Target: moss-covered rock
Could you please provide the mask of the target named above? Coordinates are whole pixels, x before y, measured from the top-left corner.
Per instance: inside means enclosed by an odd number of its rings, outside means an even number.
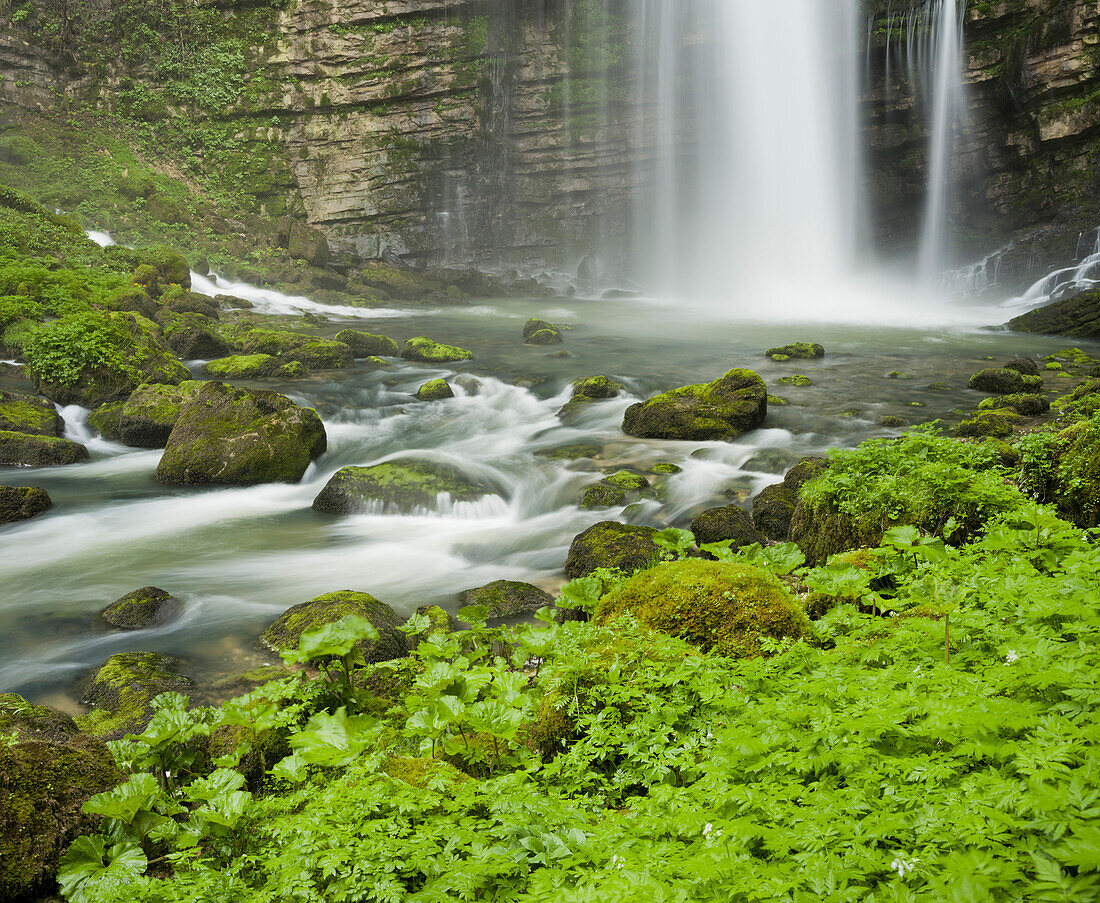
[[[522,331],[523,343],[533,345],[546,345],[561,344],[563,340],[562,334],[558,327],[547,321],[536,318],[531,318],[525,324]]]
[[[812,381],[808,376],[800,374],[779,377],[778,383],[799,387],[805,387],[813,385]]]
[[[790,539],[792,518],[798,501],[798,494],[802,485],[819,474],[828,464],[823,458],[804,458],[787,472],[782,483],[773,484],[766,487],[754,498],[752,518],[754,527],[768,539],[781,542]]]
[[[418,789],[426,790],[430,788],[435,792],[439,792],[440,786],[457,785],[471,782],[473,779],[450,763],[427,757],[419,758],[399,757],[387,760],[382,766],[381,771],[394,780],[402,782]]]
[[[0,430],[35,435],[59,437],[63,435],[64,422],[50,401],[36,396],[0,391]]]
[[[65,317],[43,328],[27,347],[28,360],[35,374],[37,390],[51,400],[63,405],[76,404],[90,408],[127,397],[140,385],[148,383],[176,384],[190,377],[189,372],[166,345],[155,323],[133,313],[111,312]]]
[[[420,400],[425,401],[432,401],[449,399],[455,397],[453,389],[445,379],[439,378],[427,382],[420,386],[415,397]]]
[[[352,348],[342,342],[324,339],[313,336],[286,331],[250,328],[236,333],[233,338],[235,347],[246,355],[265,354],[280,358],[284,362],[296,361],[312,370],[349,368],[353,362]]]
[[[164,622],[172,617],[179,609],[179,602],[166,591],[160,588],[148,586],[131,592],[112,603],[101,611],[100,616],[107,624],[118,629],[133,630]]]
[[[1095,415],[1100,409],[1100,379],[1089,379],[1077,386],[1067,395],[1060,397],[1052,403],[1052,407],[1060,416],[1070,419],[1088,419]]]
[[[67,465],[81,462],[90,458],[86,446],[65,439],[49,436],[31,435],[8,431],[0,431],[0,465],[15,466],[50,466]]]
[[[627,502],[627,492],[623,488],[607,484],[605,480],[588,487],[583,491],[578,506],[583,510],[595,510],[599,509],[625,506]]]
[[[403,621],[389,606],[367,593],[349,590],[325,594],[309,601],[293,606],[263,632],[261,642],[277,652],[297,648],[302,634],[335,622],[347,615],[357,615],[369,621],[379,633],[378,641],[362,640],[358,645],[368,663],[404,658],[408,651],[405,634],[399,629]]]
[[[822,345],[814,343],[797,342],[783,346],[771,348],[765,352],[765,356],[773,360],[784,361],[792,359],[804,360],[824,358],[825,350]]]
[[[663,563],[635,575],[600,600],[596,616],[597,622],[606,622],[625,612],[631,613],[643,624],[685,640],[703,651],[742,658],[763,655],[760,638],[800,640],[810,635],[811,628],[803,610],[770,573],[748,564],[733,564],[687,559]]]
[[[992,396],[982,401],[979,405],[979,410],[987,410],[1008,409],[1025,416],[1041,416],[1049,412],[1051,406],[1050,401],[1046,396],[1037,394],[1018,393],[1009,395]]]
[[[766,387],[762,379],[753,371],[735,368],[713,383],[683,387],[657,396],[628,408],[624,416],[623,429],[627,434],[644,438],[691,440],[730,440],[762,425],[767,415]]]
[[[689,528],[694,535],[698,544],[704,544],[731,541],[731,548],[738,548],[756,543],[765,543],[765,537],[755,529],[751,515],[735,504],[707,509],[692,520]]]
[[[400,349],[397,342],[383,335],[379,335],[348,329],[336,333],[335,340],[348,345],[351,349],[354,358],[358,359],[376,356],[385,357],[398,357]]]
[[[161,308],[156,318],[158,322],[164,324],[172,319],[171,314],[182,315],[186,314],[195,316],[201,319],[216,320],[220,318],[219,308],[214,300],[208,296],[176,288],[172,288],[161,295],[160,302]]]
[[[53,503],[45,489],[34,487],[0,486],[0,525],[16,522],[34,517],[50,509]]]
[[[986,368],[972,375],[968,384],[969,388],[985,392],[989,394],[1011,394],[1023,392],[1025,384],[1023,375],[1019,371],[1011,369],[1000,369]]]
[[[554,597],[536,586],[524,582],[504,580],[497,580],[478,588],[464,591],[459,596],[464,605],[486,606],[489,618],[509,618],[531,613],[553,604]]]
[[[683,468],[676,464],[671,462],[661,462],[651,467],[651,472],[658,475],[674,475],[682,472]]]
[[[203,365],[203,372],[212,377],[222,379],[245,379],[278,377],[293,378],[308,374],[299,361],[285,361],[281,358],[266,354],[248,354],[246,355],[233,355],[209,361]]]
[[[1048,476],[1049,484],[1045,497],[1055,504],[1061,516],[1079,526],[1085,528],[1100,526],[1100,424],[1094,419],[1077,423],[1059,433],[1053,445],[1053,473]]]
[[[577,460],[585,458],[593,458],[599,455],[602,450],[599,445],[583,444],[573,444],[535,451],[535,456],[547,458],[551,460],[568,461]]]
[[[1020,332],[1054,335],[1063,335],[1087,338],[1100,338],[1100,289],[1094,289],[1068,299],[1054,302],[1010,320],[1007,325],[1010,329]]]
[[[625,390],[623,384],[604,375],[577,379],[572,382],[572,397],[558,412],[558,416],[565,416],[571,413],[575,413],[591,402],[605,400],[616,397]]]
[[[982,412],[955,425],[950,432],[952,436],[959,438],[976,438],[991,437],[1004,439],[1012,435],[1014,424],[1020,420],[1019,415],[1007,408],[1002,410]]]
[[[1013,358],[1006,361],[1003,365],[1004,369],[1008,369],[1015,370],[1023,375],[1030,375],[1035,376],[1040,375],[1040,370],[1037,362],[1030,358]]]
[[[202,317],[194,314],[184,314],[167,320],[163,326],[166,343],[182,360],[209,360],[227,356],[230,351],[229,345]]]
[[[881,426],[891,428],[902,428],[908,425],[908,421],[904,418],[896,415],[884,415],[877,420],[877,424]]]
[[[427,363],[443,363],[470,360],[474,358],[473,353],[466,349],[436,342],[427,337],[421,336],[409,339],[402,348],[401,355],[402,359],[409,361]]]
[[[310,462],[326,450],[327,439],[324,427],[315,411],[297,406],[289,399],[274,392],[232,388],[218,381],[203,384],[181,412],[169,437],[157,471],[158,482],[177,485],[249,485],[268,482],[298,482]]]
[[[339,514],[359,513],[368,510],[396,511],[407,513],[425,509],[435,510],[442,496],[447,496],[452,503],[474,501],[493,492],[493,488],[477,483],[449,465],[417,460],[394,460],[375,465],[346,467],[335,473],[312,504],[315,511]]]
[[[153,713],[149,702],[160,693],[175,692],[186,693],[192,683],[179,672],[180,661],[169,656],[148,652],[120,653],[110,657],[83,685],[82,700],[93,707],[87,715],[78,717],[77,722],[83,730],[106,739],[117,739],[129,733],[138,733],[147,725]]]
[[[109,260],[132,267],[132,279],[135,284],[142,285],[155,297],[170,286],[177,286],[185,290],[191,290],[190,268],[184,256],[178,251],[166,245],[156,245],[144,248],[133,248],[117,245],[105,249],[104,254]]]
[[[598,568],[616,568],[628,573],[651,566],[662,559],[662,550],[653,540],[656,530],[650,527],[629,525],[613,521],[606,521],[595,524],[572,539],[564,570],[569,579],[585,576]]]
[[[120,784],[124,779],[103,741],[80,731],[71,717],[46,707],[32,705],[15,694],[0,694],[0,900],[32,900],[52,891],[59,858],[77,836],[94,831],[99,819],[83,814],[81,807],[90,797]]]
[[[106,438],[123,442],[127,446],[141,448],[163,448],[183,408],[192,401],[205,383],[201,381],[188,380],[174,386],[158,384],[140,386],[126,401],[104,405],[92,412],[88,419],[89,425]]]

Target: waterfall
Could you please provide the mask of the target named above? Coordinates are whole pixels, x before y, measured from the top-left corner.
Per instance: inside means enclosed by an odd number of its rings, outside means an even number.
[[[666,294],[685,295],[728,308],[728,299],[769,282],[830,279],[852,267],[861,230],[858,182],[861,170],[858,134],[858,0],[829,4],[814,0],[792,0],[784,5],[753,0],[635,0],[634,21],[638,23],[636,88],[650,107],[638,132],[636,183],[640,186],[634,214],[640,281]]]

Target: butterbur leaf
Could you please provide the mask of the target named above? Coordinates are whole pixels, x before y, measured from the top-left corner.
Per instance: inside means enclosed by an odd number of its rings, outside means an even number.
[[[223,794],[238,790],[244,785],[245,779],[241,774],[228,768],[219,768],[207,777],[196,780],[183,789],[188,799],[197,802],[211,800]]]
[[[289,745],[297,756],[306,764],[334,767],[348,764],[360,755],[371,741],[375,719],[369,716],[348,716],[344,706],[331,715],[321,712],[310,719],[305,728],[289,738]]]
[[[900,525],[887,530],[883,538],[883,544],[902,550],[908,549],[916,545],[920,537],[920,532],[917,527],[910,525]]]
[[[379,634],[371,623],[359,615],[350,614],[320,628],[304,633],[300,639],[298,649],[282,652],[282,658],[289,663],[302,663],[333,656],[341,657],[350,653],[357,643],[364,640],[373,642],[379,640]]]
[[[306,779],[308,772],[308,765],[300,754],[294,753],[279,761],[270,771],[273,777],[295,783],[300,783]]]
[[[154,801],[163,792],[153,775],[144,773],[133,776],[125,783],[109,791],[95,795],[84,803],[82,810],[87,814],[113,818],[127,825],[132,823],[137,813],[144,809],[150,809]]]
[[[61,860],[57,878],[63,894],[72,903],[89,903],[99,897],[103,891],[119,888],[141,877],[145,872],[148,865],[147,858],[139,845],[131,843],[117,843],[106,849],[103,838],[82,836],[76,840]]]
[[[560,591],[558,602],[559,607],[577,607],[591,611],[599,601],[604,591],[604,582],[599,577],[591,576],[575,579],[563,585]]]
[[[675,528],[668,528],[655,533],[652,537],[654,543],[658,546],[677,555],[681,555],[693,547],[696,539],[691,531]]]
[[[415,613],[399,626],[400,630],[409,636],[414,636],[428,630],[431,626],[431,621],[424,613]]]
[[[481,629],[485,628],[488,616],[488,608],[484,605],[470,605],[462,607],[458,611],[458,617],[474,628]]]

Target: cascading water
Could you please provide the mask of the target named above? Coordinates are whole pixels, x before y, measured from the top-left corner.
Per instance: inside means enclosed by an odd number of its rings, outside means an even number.
[[[771,282],[834,278],[851,268],[860,234],[856,43],[858,28],[856,0],[827,5],[808,0],[779,5],[751,0],[699,0],[691,5],[662,0],[636,0],[635,20],[640,24],[637,84],[654,108],[639,133],[645,146],[638,148],[640,193],[634,219],[642,281],[666,294],[685,295],[722,304],[733,294]]]

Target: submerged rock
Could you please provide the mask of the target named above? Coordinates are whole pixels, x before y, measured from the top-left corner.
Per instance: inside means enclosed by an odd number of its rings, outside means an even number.
[[[0,465],[13,466],[50,466],[67,465],[81,462],[90,458],[86,446],[65,439],[49,436],[31,435],[8,431],[0,431]]]
[[[748,512],[734,504],[705,510],[691,522],[689,529],[694,535],[698,545],[720,542],[730,540],[733,549],[758,543],[763,544],[766,538],[755,528],[752,517]]]
[[[540,588],[529,583],[505,580],[497,580],[478,588],[467,590],[459,594],[463,605],[475,606],[486,606],[488,618],[508,618],[530,613],[553,604],[554,597]]]
[[[395,460],[371,466],[348,466],[335,473],[312,504],[315,511],[339,514],[358,513],[376,503],[384,509],[407,513],[420,509],[434,509],[442,495],[447,495],[452,502],[474,501],[494,492],[491,488],[477,483],[449,465],[417,460]]]
[[[598,568],[617,568],[627,573],[650,566],[662,559],[662,550],[653,540],[656,530],[650,527],[629,525],[613,521],[605,521],[596,524],[573,538],[565,565],[565,574],[571,579],[585,576]]]
[[[51,889],[60,857],[76,837],[94,831],[100,819],[82,813],[82,806],[90,797],[119,785],[124,779],[104,741],[80,731],[71,717],[47,707],[32,705],[16,694],[0,694],[0,900],[36,900]]]
[[[369,621],[379,633],[378,641],[361,640],[358,645],[368,663],[386,661],[405,657],[408,651],[406,636],[399,628],[403,621],[392,608],[367,593],[350,590],[345,590],[326,594],[291,607],[263,632],[261,642],[277,652],[296,649],[303,634],[339,620],[346,615],[357,615]]]
[[[153,713],[150,703],[153,698],[165,692],[187,692],[192,682],[179,673],[180,660],[152,652],[119,653],[109,658],[85,683],[81,700],[93,707],[91,713],[78,717],[78,724],[87,732],[109,739],[117,739],[128,733],[139,733],[148,723]]]
[[[273,392],[233,388],[217,381],[203,385],[194,398],[182,411],[171,433],[157,470],[158,482],[177,485],[249,485],[268,482],[298,482],[310,462],[325,451],[328,443],[324,427],[314,409],[299,407],[286,397]]]
[[[627,409],[623,422],[623,429],[627,434],[644,438],[706,441],[733,439],[763,424],[767,413],[766,386],[758,374],[746,369],[734,369],[712,383],[684,387],[661,394]]]
[[[383,335],[378,335],[349,329],[345,329],[335,335],[335,340],[347,344],[351,349],[353,355],[356,359],[367,358],[376,356],[385,357],[396,357],[400,354],[397,342]]]
[[[409,339],[405,344],[401,352],[401,357],[408,361],[428,363],[443,363],[470,360],[474,358],[473,353],[466,349],[436,342],[429,338],[422,336]]]
[[[62,437],[64,429],[64,422],[50,401],[36,396],[0,391],[0,431],[6,431],[43,436]]]
[[[149,586],[131,592],[112,603],[100,612],[101,618],[111,626],[119,629],[132,630],[139,629],[166,621],[178,610],[179,602],[165,590]]]
[[[432,401],[449,399],[455,397],[453,390],[445,379],[439,378],[428,382],[420,386],[415,397],[420,400],[425,401]]]
[[[34,487],[0,486],[0,525],[16,522],[34,517],[50,509],[53,503],[45,489]]]
[[[155,384],[139,387],[125,402],[117,402],[102,406],[89,415],[88,424],[106,438],[121,441],[128,446],[140,448],[163,448],[182,410],[191,402],[206,382],[188,379],[176,386]]]
[[[593,458],[598,456],[602,450],[600,446],[588,444],[573,444],[569,445],[536,451],[534,456],[547,458],[551,460],[569,461],[587,458]]]
[[[814,343],[797,342],[783,346],[771,348],[764,355],[776,361],[784,361],[792,359],[804,360],[809,359],[819,359],[825,357],[825,350],[822,345]]]
[[[342,369],[352,366],[353,357],[351,348],[342,342],[324,339],[309,335],[287,331],[252,328],[237,331],[234,337],[235,348],[246,355],[264,354],[279,358],[282,364],[296,362],[311,370]]]

